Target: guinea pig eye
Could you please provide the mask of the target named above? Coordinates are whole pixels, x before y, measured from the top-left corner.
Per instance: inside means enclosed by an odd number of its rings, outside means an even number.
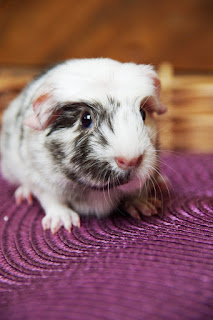
[[[145,113],[144,109],[141,108],[140,111],[143,121],[145,121],[146,117],[146,111]]]
[[[81,123],[82,127],[86,129],[92,127],[93,121],[92,123],[92,118],[91,114],[87,111],[86,111],[82,114],[81,119]]]

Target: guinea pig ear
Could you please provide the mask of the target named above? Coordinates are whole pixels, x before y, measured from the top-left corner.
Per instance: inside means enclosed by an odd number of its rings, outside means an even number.
[[[56,102],[53,97],[54,96],[50,93],[46,92],[41,94],[34,99],[32,103],[33,107],[33,113],[24,120],[24,124],[27,126],[36,130],[44,130],[49,124],[53,122],[58,115],[59,111],[56,112],[55,109]]]
[[[160,115],[165,113],[167,110],[167,109],[162,103],[161,105],[160,99],[161,85],[160,80],[157,73],[155,71],[152,66],[143,66],[147,69],[145,69],[146,75],[150,78],[151,78],[154,88],[154,95],[150,97],[145,98],[142,102],[142,104],[145,103],[146,105],[144,109],[151,112],[155,112]]]
[[[163,105],[160,103],[159,99],[154,96],[147,96],[149,97],[145,97],[141,102],[141,109],[150,113],[154,113],[155,112],[160,115],[166,112],[167,110],[167,108]]]

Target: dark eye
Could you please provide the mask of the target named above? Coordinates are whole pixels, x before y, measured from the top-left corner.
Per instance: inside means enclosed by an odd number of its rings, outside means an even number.
[[[146,117],[146,111],[145,113],[144,109],[141,108],[140,111],[143,121],[145,121]]]
[[[92,127],[93,121],[92,123],[92,118],[91,114],[87,111],[86,111],[82,114],[81,119],[81,123],[82,127],[86,129]]]

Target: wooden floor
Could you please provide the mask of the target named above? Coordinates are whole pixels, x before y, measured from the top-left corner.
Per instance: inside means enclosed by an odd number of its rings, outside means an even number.
[[[172,66],[168,64],[162,64],[158,70],[161,78],[162,86],[162,100],[169,109],[168,113],[159,117],[159,124],[160,138],[162,149],[167,150],[203,152],[213,152],[213,76],[203,75],[175,75]],[[36,68],[0,68],[0,116],[9,103],[32,78],[40,71]]]

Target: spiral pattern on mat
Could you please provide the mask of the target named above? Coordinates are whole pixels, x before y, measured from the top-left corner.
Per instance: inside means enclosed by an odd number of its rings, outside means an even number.
[[[184,155],[174,156],[162,157],[162,167],[170,182],[170,190],[165,198],[163,211],[156,217],[144,217],[140,220],[135,220],[124,214],[115,214],[104,219],[82,218],[82,228],[73,228],[71,235],[62,228],[55,236],[49,231],[42,231],[41,220],[44,214],[37,200],[31,207],[24,203],[17,208],[13,198],[14,189],[1,178],[0,189],[0,221],[1,248],[0,255],[0,282],[2,319],[69,319],[70,314],[72,319],[143,319],[203,319],[210,319],[213,315],[212,305],[213,291],[213,179],[212,164],[213,156]]]

